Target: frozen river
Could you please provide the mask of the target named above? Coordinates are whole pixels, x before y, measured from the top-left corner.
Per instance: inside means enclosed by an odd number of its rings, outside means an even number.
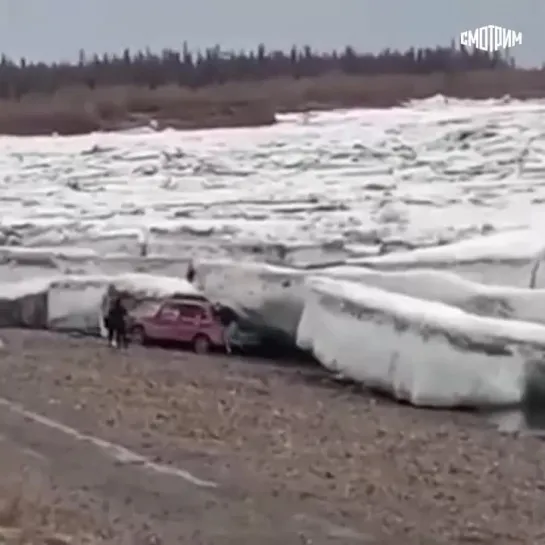
[[[95,320],[106,276],[136,271],[182,277],[188,260],[195,260],[205,293],[282,332],[300,347],[311,351],[323,365],[418,405],[437,406],[516,404],[524,398],[529,375],[545,355],[545,273],[538,274],[537,290],[527,289],[532,268],[545,243],[545,102],[489,101],[457,101],[439,97],[388,110],[355,110],[281,116],[276,126],[250,129],[112,133],[72,137],[0,138],[0,274],[4,282],[70,273],[78,276],[49,287],[34,283],[33,294],[47,292],[46,322],[88,324]],[[139,241],[148,240],[149,258],[138,260]],[[7,300],[31,288],[6,286]],[[115,280],[126,286],[145,281],[134,277]],[[58,250],[81,255],[59,261]],[[545,370],[537,366],[539,383],[545,388]],[[270,265],[241,266],[247,260]],[[82,285],[94,274],[93,287]]]
[[[123,242],[113,243],[112,236],[146,228],[161,236],[166,246],[156,246],[160,253],[221,247],[255,251],[255,247],[279,244],[287,248],[325,245],[342,256],[368,255],[385,243],[432,244],[495,229],[501,230],[516,226],[540,226],[545,220],[541,210],[545,201],[545,103],[458,102],[435,98],[403,108],[375,111],[353,110],[304,115],[284,115],[274,127],[186,132],[99,134],[75,137],[0,138],[0,218],[4,231],[11,227],[29,245],[72,244],[76,242],[94,247],[106,236],[108,251],[123,250]]]

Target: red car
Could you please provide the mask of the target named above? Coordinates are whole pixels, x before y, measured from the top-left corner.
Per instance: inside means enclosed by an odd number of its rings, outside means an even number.
[[[212,304],[205,299],[176,299],[165,300],[162,304],[138,308],[130,314],[129,332],[133,342],[140,344],[156,341],[166,341],[192,344],[195,352],[201,354],[206,353],[215,348],[226,349],[225,329],[214,310]]]

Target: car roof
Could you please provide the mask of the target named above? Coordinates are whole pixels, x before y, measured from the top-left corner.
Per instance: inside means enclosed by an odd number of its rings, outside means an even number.
[[[210,303],[206,298],[189,298],[173,297],[164,300],[163,303],[174,304],[192,304],[200,306]]]
[[[202,294],[173,294],[173,295],[167,298],[167,300],[186,301],[190,300],[208,302],[208,299]]]

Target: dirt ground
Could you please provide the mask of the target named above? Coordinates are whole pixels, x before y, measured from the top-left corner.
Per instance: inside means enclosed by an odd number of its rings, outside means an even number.
[[[187,544],[313,544],[346,543],[427,545],[474,544],[508,545],[545,543],[544,444],[537,439],[502,435],[471,414],[416,410],[373,397],[352,387],[336,384],[319,369],[220,356],[204,357],[164,349],[132,347],[126,352],[116,351],[93,339],[63,337],[43,332],[4,330],[2,336],[7,345],[0,357],[0,494],[8,505],[0,509],[0,527],[26,527],[34,531],[31,543],[56,543],[42,538],[55,532],[73,536],[73,543]],[[13,497],[19,504],[14,515]]]

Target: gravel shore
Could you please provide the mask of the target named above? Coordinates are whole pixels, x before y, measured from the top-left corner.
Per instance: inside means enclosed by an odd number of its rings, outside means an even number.
[[[107,521],[96,519],[94,513],[73,504],[66,490],[59,490],[50,478],[46,465],[37,453],[23,448],[3,434],[0,438],[0,458],[1,462],[0,481],[0,544],[13,545],[31,544],[36,545],[62,545],[83,544],[94,545],[102,542],[103,537],[107,536]]]
[[[132,347],[127,352],[117,352],[92,339],[64,337],[43,332],[3,330],[6,347],[0,359],[0,450],[26,451],[17,462],[45,476],[41,497],[48,499],[53,492],[58,510],[77,511],[85,522],[84,535],[101,535],[106,542],[121,543],[121,536],[147,536],[143,543],[187,543],[220,544],[271,543],[478,544],[505,545],[545,543],[544,470],[545,448],[540,439],[502,435],[473,414],[418,410],[373,397],[352,387],[333,383],[320,369],[219,356],[203,357],[164,349]],[[109,443],[123,446],[142,458],[124,459]],[[171,469],[182,469],[188,474],[182,478]],[[2,472],[14,473],[9,464],[3,464]],[[36,415],[47,416],[50,421],[38,420]]]

